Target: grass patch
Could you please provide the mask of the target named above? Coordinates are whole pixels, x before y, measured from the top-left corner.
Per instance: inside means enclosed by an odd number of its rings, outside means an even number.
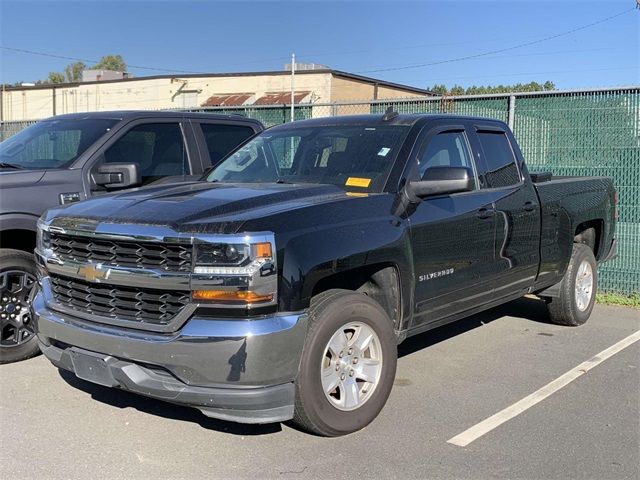
[[[601,304],[612,305],[627,306],[629,307],[640,308],[640,294],[636,293],[635,294],[627,295],[608,293],[598,293],[596,296],[596,302]]]

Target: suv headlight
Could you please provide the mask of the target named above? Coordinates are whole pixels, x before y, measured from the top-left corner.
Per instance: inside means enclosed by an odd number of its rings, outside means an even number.
[[[253,242],[251,237],[247,237],[247,243],[195,243],[195,257],[192,281],[192,296],[195,301],[214,303],[232,307],[236,306],[249,307],[255,304],[261,306],[275,304],[277,295],[277,278],[275,252],[275,243],[272,236],[268,241]]]

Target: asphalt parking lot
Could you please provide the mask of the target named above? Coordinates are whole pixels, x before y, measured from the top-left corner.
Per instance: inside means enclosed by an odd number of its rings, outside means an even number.
[[[394,390],[379,418],[364,430],[343,438],[329,439],[310,436],[287,425],[245,426],[206,418],[197,411],[90,384],[52,367],[43,357],[0,367],[0,478],[298,478],[547,478],[640,479],[640,342],[636,342],[614,354],[548,397],[463,447],[447,442],[452,438],[524,398],[613,345],[640,330],[640,310],[598,306],[587,325],[575,329],[547,324],[544,306],[536,300],[523,299],[411,339],[402,344]]]

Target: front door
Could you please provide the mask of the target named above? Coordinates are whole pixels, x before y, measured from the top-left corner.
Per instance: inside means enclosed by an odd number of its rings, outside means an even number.
[[[445,195],[424,198],[409,217],[415,273],[415,325],[435,322],[489,301],[492,294],[492,279],[494,256],[495,228],[496,220],[490,194],[480,189],[475,163],[464,126],[452,126],[428,132],[416,158],[418,175],[422,178],[429,167],[436,166],[463,166],[472,169],[476,178],[474,191]]]

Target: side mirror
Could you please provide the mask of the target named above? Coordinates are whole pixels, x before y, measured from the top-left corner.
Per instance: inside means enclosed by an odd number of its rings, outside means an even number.
[[[472,170],[466,167],[457,167],[441,166],[439,167],[432,167],[427,169],[422,180],[418,181],[410,182],[408,186],[412,193],[417,197],[422,197],[435,195],[450,194],[474,190],[475,183]]]
[[[111,164],[103,164],[97,167],[97,170],[91,175],[95,184],[104,187],[109,190],[114,189],[130,188],[141,184],[141,176],[137,163],[113,163]]]

